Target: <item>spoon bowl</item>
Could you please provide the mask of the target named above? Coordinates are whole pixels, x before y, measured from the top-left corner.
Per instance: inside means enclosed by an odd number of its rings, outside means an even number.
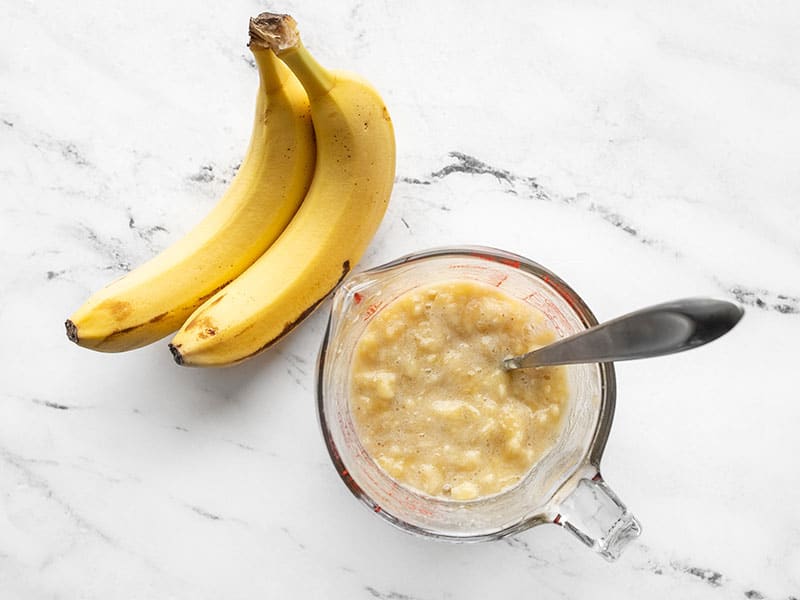
[[[745,313],[741,307],[730,302],[708,298],[688,298],[655,305],[629,313],[520,356],[505,359],[503,365],[506,370],[558,365],[629,360],[660,356],[680,352],[701,346],[720,337],[732,329]]]

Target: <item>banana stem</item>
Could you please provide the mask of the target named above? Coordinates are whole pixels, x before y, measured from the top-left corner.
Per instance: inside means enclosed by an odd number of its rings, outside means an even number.
[[[305,89],[310,99],[324,96],[333,88],[335,81],[334,76],[317,62],[304,46],[301,41],[295,20],[289,15],[264,12],[250,20],[250,43],[251,49],[262,48],[272,50],[295,74]]]
[[[284,84],[289,73],[285,68],[279,68],[280,61],[272,50],[260,47],[250,46],[258,68],[261,85],[264,91],[269,94],[281,88]]]
[[[296,46],[283,52],[278,55],[296,75],[305,89],[310,100],[324,96],[333,88],[335,81],[334,76],[318,63],[298,39]]]

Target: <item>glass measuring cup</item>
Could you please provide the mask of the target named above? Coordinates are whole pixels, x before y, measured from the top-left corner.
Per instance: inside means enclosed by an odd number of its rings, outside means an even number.
[[[625,545],[641,533],[640,524],[600,476],[600,461],[609,433],[615,405],[615,376],[612,363],[572,365],[565,367],[570,395],[559,436],[554,444],[515,486],[493,495],[465,501],[434,497],[396,482],[372,458],[359,442],[349,405],[350,372],[355,345],[371,319],[384,307],[412,288],[440,281],[473,280],[494,286],[542,311],[560,339],[596,325],[597,320],[580,297],[558,276],[526,258],[496,249],[477,246],[435,249],[406,256],[389,263],[349,277],[334,294],[327,332],[321,349],[318,367],[318,413],[325,443],[337,471],[351,492],[375,513],[401,529],[434,538],[455,541],[492,540],[542,524],[551,523],[565,528],[609,561],[617,558]]]

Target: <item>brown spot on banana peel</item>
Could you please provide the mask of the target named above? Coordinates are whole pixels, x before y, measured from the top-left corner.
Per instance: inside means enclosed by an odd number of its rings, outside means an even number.
[[[190,322],[184,329],[187,333],[193,333],[198,339],[203,340],[216,335],[218,328],[208,316],[204,316],[202,317],[197,317]]]
[[[114,331],[100,341],[99,346],[105,344],[110,340],[133,331],[146,325],[156,323],[165,319],[171,313],[168,311],[152,317],[149,321],[136,324],[132,326]],[[197,307],[202,304],[230,283],[233,280],[229,280],[198,299],[191,308]],[[79,339],[78,328],[71,320],[67,320],[66,325],[68,338],[72,341],[79,344]],[[123,306],[130,307],[130,303],[117,301],[107,301],[99,306],[102,306],[108,303],[112,306],[116,306],[117,310],[123,310]],[[217,334],[214,328],[214,332],[208,335]],[[214,301],[214,303],[218,302],[221,297]]]
[[[189,331],[206,326],[211,324],[207,316],[198,315],[185,324],[183,328],[185,331]]]
[[[289,333],[301,322],[308,316],[339,286],[350,270],[350,260],[345,260],[342,265],[342,273],[333,287],[324,294],[310,306],[303,311],[294,321],[286,324],[281,332],[274,338],[255,351],[227,365],[217,365],[220,366],[231,366],[244,361],[264,351],[276,343]],[[181,366],[186,366],[183,356],[180,350],[181,346],[170,343],[168,346],[175,362]],[[240,335],[250,327],[237,334]],[[188,324],[185,329],[189,329]]]
[[[164,319],[170,313],[166,312],[152,318],[151,320],[145,323],[141,323],[122,329],[114,331],[103,339],[102,344],[114,338],[131,332],[148,324],[157,322]],[[231,282],[231,279],[216,288],[207,294],[199,298],[193,306],[197,306],[203,303]],[[209,323],[208,327],[212,327]]]
[[[126,301],[112,300],[106,300],[97,305],[96,311],[108,311],[112,319],[119,321],[124,320],[133,310],[131,303]]]

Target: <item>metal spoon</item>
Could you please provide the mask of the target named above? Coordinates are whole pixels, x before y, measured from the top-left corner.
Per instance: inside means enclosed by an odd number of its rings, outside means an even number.
[[[716,339],[731,330],[744,314],[744,309],[730,302],[706,298],[690,298],[660,304],[627,314],[523,355],[505,359],[503,365],[506,370],[541,366],[629,360],[659,356],[679,352],[700,346]]]

